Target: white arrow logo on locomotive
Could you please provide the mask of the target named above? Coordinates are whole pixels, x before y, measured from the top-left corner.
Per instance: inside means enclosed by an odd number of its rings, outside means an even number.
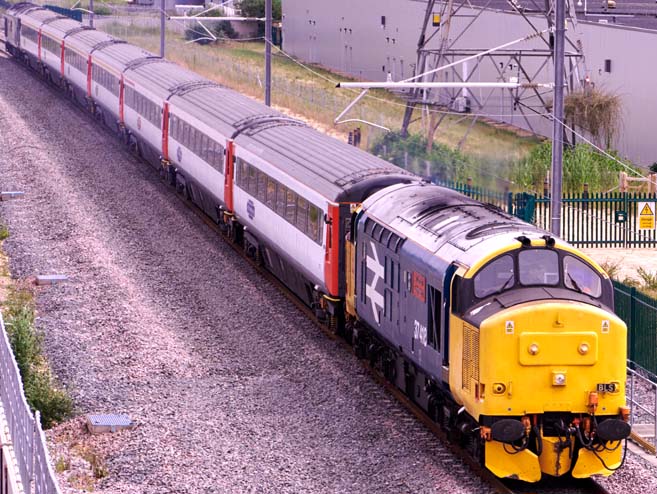
[[[365,287],[366,296],[371,300],[373,315],[378,324],[380,324],[380,311],[383,310],[384,300],[383,295],[376,290],[376,288],[380,280],[384,279],[384,268],[380,263],[374,242],[370,242],[371,250],[374,257],[370,257],[369,252],[366,258],[366,263],[367,269],[373,273],[373,277],[371,283],[366,281],[366,289]]]

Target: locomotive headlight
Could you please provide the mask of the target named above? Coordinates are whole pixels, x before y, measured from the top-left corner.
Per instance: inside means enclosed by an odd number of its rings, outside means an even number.
[[[552,374],[552,385],[555,386],[565,386],[566,384],[566,372],[564,371],[553,371]]]
[[[579,345],[578,350],[581,355],[585,355],[589,352],[590,348],[589,344],[585,342],[584,342]]]
[[[533,343],[529,345],[528,349],[528,353],[531,355],[537,355],[539,351],[539,346],[537,343]]]

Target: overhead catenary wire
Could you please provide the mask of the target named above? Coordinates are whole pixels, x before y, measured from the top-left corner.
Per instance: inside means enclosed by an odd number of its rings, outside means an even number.
[[[307,71],[313,74],[317,77],[325,81],[330,83],[334,86],[338,84],[338,81],[322,74],[315,70],[311,67],[301,62],[286,52],[276,45],[272,44],[275,49],[284,56]],[[405,103],[400,103],[368,93],[362,96],[389,105],[403,108],[407,107]],[[472,116],[495,118],[509,118],[517,116],[516,114],[473,113]],[[454,111],[435,109],[426,110],[431,113],[450,115],[454,115],[462,117],[463,113]],[[537,117],[546,118],[552,114],[547,113],[536,113],[527,117]],[[346,90],[360,95],[363,91],[357,91],[346,87]]]

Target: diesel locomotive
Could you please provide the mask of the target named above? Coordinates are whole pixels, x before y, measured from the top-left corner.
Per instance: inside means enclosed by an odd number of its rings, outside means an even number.
[[[90,111],[103,124],[116,131],[125,144],[158,169],[163,179],[217,222],[230,241],[236,242],[309,306],[334,330],[352,342],[354,349],[462,443],[495,475],[535,482],[545,475],[583,477],[612,474],[623,462],[623,442],[630,434],[625,396],[626,326],[613,312],[613,287],[607,275],[595,262],[565,242],[494,207],[430,183],[368,153],[317,132],[305,124],[141,49],[28,2],[8,8],[4,20],[7,51]]]

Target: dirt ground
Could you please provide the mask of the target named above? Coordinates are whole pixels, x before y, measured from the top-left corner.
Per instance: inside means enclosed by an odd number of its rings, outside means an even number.
[[[637,280],[641,280],[637,273],[639,266],[651,273],[657,272],[657,249],[623,249],[619,248],[607,249],[586,248],[581,250],[597,262],[603,265],[615,265],[619,267],[615,277],[622,281],[628,277]]]

